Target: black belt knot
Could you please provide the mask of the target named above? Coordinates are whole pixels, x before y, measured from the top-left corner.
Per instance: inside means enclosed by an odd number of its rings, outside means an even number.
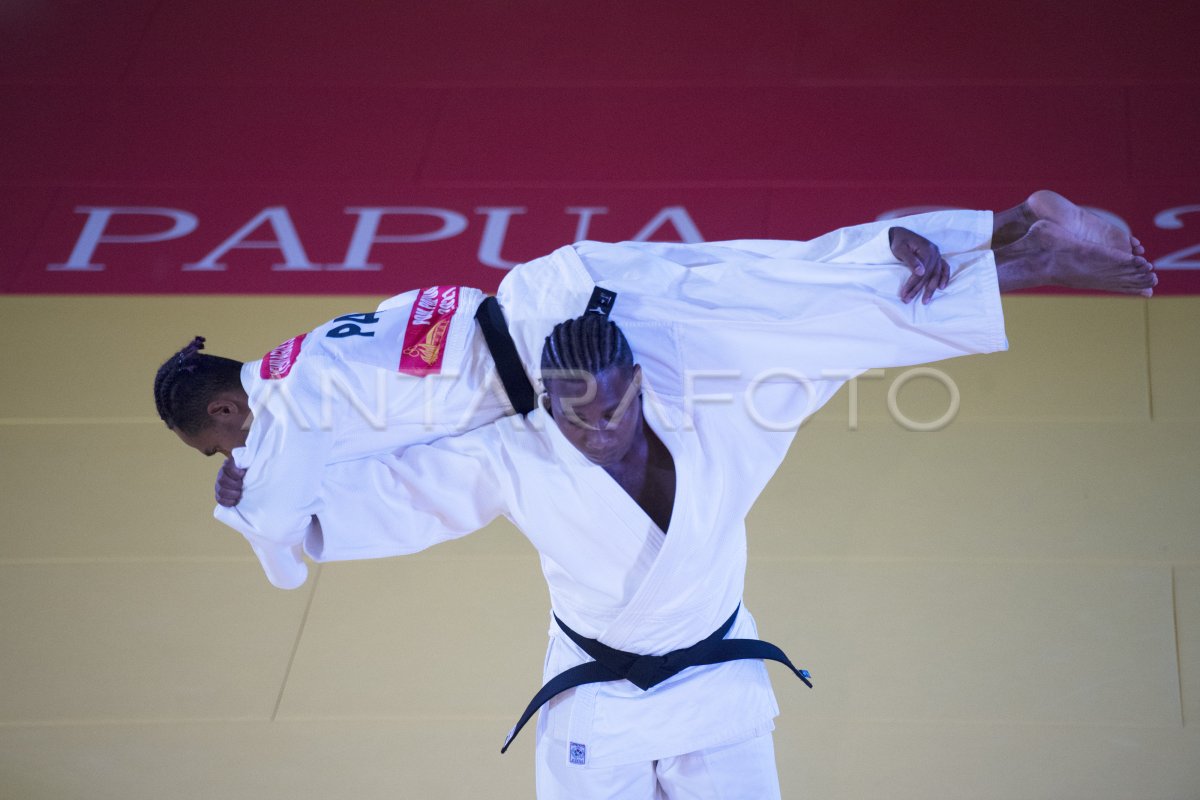
[[[662,656],[642,656],[633,660],[621,677],[629,681],[641,689],[646,690],[666,680],[675,674],[680,670],[671,668],[671,659],[669,655]]]
[[[720,628],[695,645],[657,656],[635,654],[613,648],[575,632],[555,615],[554,619],[566,635],[594,660],[569,668],[546,683],[528,704],[520,719],[508,735],[500,752],[505,752],[522,728],[539,708],[559,693],[584,684],[622,680],[627,680],[645,691],[690,667],[747,659],[773,660],[784,664],[811,689],[812,685],[808,671],[796,668],[780,648],[765,641],[746,639],[725,639],[738,614],[739,606]]]

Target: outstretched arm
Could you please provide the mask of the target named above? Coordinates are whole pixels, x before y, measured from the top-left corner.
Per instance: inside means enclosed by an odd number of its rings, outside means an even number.
[[[950,270],[941,255],[978,255],[990,247],[993,215],[990,211],[944,210],[889,220],[877,221],[835,230],[810,241],[762,240],[749,239],[686,245],[667,243],[623,243],[629,247],[649,251],[658,257],[687,266],[729,260],[733,253],[781,261],[875,267],[902,264],[912,273],[897,283],[899,294],[907,304],[921,295],[927,304],[935,292],[948,286]],[[897,240],[896,231],[905,231]]]
[[[221,468],[216,488],[218,503],[217,518],[239,531],[249,542],[273,585],[287,589],[299,587],[307,578],[304,554],[319,562],[386,557],[410,554],[477,530],[505,512],[504,488],[490,459],[490,429],[425,445],[415,446],[400,453],[322,465],[320,485],[309,514],[280,513],[269,517],[253,507],[255,494],[242,495],[243,471],[230,461]],[[267,520],[265,529],[253,524],[258,517]],[[238,505],[251,506],[243,511]]]
[[[993,224],[993,212],[958,209],[946,209],[892,219],[875,221],[841,228],[807,241],[742,239],[714,244],[769,257],[828,263],[861,264],[882,264],[891,262],[889,235],[890,228],[900,226],[937,241],[945,254],[956,254],[985,250],[990,247]]]
[[[320,552],[309,552],[318,561],[354,560],[412,554],[449,540],[465,536],[487,525],[506,511],[506,496],[499,476],[486,451],[489,445],[486,428],[481,436],[478,431],[408,448],[402,453],[338,463],[328,467],[322,491],[322,508],[317,515],[323,538]]]

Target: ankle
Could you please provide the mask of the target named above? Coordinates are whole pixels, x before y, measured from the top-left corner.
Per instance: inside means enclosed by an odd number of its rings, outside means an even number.
[[[1026,201],[1003,211],[994,212],[993,223],[992,248],[995,249],[1007,246],[1021,239],[1028,231],[1031,225],[1037,220],[1037,216]]]
[[[1000,292],[1005,292],[1047,285],[1053,282],[1049,275],[1050,260],[1048,254],[1036,248],[1029,238],[1023,238],[1008,245],[993,250]]]

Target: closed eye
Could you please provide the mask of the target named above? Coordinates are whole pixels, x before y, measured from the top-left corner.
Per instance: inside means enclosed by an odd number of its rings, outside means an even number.
[[[564,414],[565,418],[572,427],[583,430],[598,430],[600,426],[591,424],[580,417],[572,410]]]

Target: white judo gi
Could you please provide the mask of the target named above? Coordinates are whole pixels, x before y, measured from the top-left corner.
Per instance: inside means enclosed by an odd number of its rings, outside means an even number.
[[[308,572],[301,554],[310,519],[324,508],[322,486],[327,465],[400,450],[409,445],[478,426],[511,412],[500,395],[485,389],[492,363],[472,315],[485,295],[477,289],[448,286],[404,293],[387,301],[375,312],[344,315],[281,344],[259,360],[244,364],[240,378],[253,414],[245,446],[234,450],[234,461],[246,470],[242,500],[235,508],[216,506],[215,517],[245,535],[270,581],[281,589],[303,585]],[[359,558],[375,556],[367,541],[359,541]],[[319,539],[309,538],[310,554],[320,558]]]
[[[987,250],[961,262],[947,291],[930,304],[915,310],[889,299],[895,294],[895,271],[879,311],[840,308],[804,320],[774,319],[739,342],[747,363],[770,369],[786,366],[792,375],[769,381],[735,381],[744,391],[722,401],[689,403],[687,395],[647,394],[642,404],[646,420],[673,455],[677,484],[669,529],[663,532],[603,468],[590,463],[564,437],[541,406],[524,418],[509,417],[462,435],[413,446],[398,455],[332,465],[326,472],[327,515],[320,517],[326,541],[353,539],[362,530],[376,530],[399,555],[475,531],[500,515],[509,518],[538,550],[554,613],[577,632],[623,651],[653,655],[688,647],[718,628],[741,603],[746,562],[745,516],[786,453],[796,428],[762,424],[764,420],[795,420],[824,403],[852,371],[870,366],[899,366],[1006,347],[994,260]],[[611,796],[608,781],[657,761],[759,739],[771,731],[778,708],[762,661],[738,661],[688,669],[645,692],[625,681],[585,685],[559,695],[544,708],[538,722],[539,796]],[[544,680],[590,659],[552,623]],[[843,327],[842,340],[794,343],[794,337],[835,322]],[[728,638],[758,638],[753,617],[743,608]],[[571,774],[601,776],[594,794],[584,795]]]
[[[847,378],[868,368],[905,365],[1006,347],[1001,322],[983,330],[977,310],[991,303],[1000,314],[990,252],[991,212],[945,211],[842,229],[807,242],[751,240],[703,244],[581,242],[512,269],[497,291],[519,354],[536,385],[543,340],[555,324],[582,313],[596,285],[618,293],[612,316],[626,333],[652,394],[690,408],[725,393],[761,392],[764,384],[804,380],[805,400],[796,411],[766,421],[792,428],[829,398]],[[302,552],[319,561],[379,557],[397,554],[388,529],[360,528],[354,536],[330,535],[328,519],[314,522],[332,502],[323,477],[327,466],[394,451],[489,422],[511,411],[499,390],[491,358],[472,318],[482,294],[462,287],[440,287],[390,298],[374,314],[346,315],[283,345],[242,370],[253,418],[245,447],[234,450],[234,461],[247,472],[237,507],[216,507],[215,516],[247,537],[272,583],[286,589],[303,584],[307,573]],[[894,262],[886,232],[898,224],[937,242],[955,272],[950,285],[929,304],[900,302],[897,291],[909,272]],[[452,290],[455,302],[430,319],[428,305]],[[421,355],[438,360],[425,365],[428,377],[414,377],[411,361]],[[912,348],[908,333],[938,347]],[[427,330],[444,322],[440,338]]]

